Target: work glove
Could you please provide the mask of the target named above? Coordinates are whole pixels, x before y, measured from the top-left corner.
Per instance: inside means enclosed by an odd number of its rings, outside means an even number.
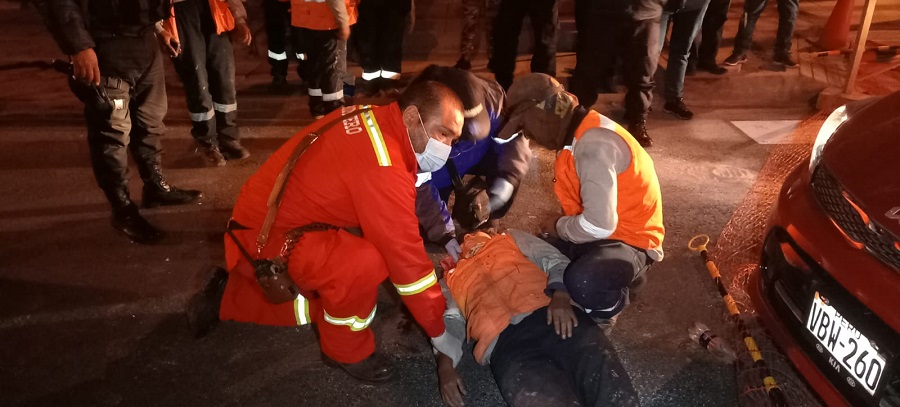
[[[446,329],[440,336],[431,338],[431,341],[434,353],[437,354],[438,352],[448,356],[454,361],[454,367],[462,357],[462,347],[459,339],[454,337]]]
[[[451,238],[444,246],[448,254],[452,258],[454,262],[458,262],[460,253],[461,253],[461,248],[458,242],[455,238]]]
[[[465,193],[456,195],[453,211],[453,218],[457,220],[462,228],[470,231],[476,229],[490,219],[491,210],[490,199],[486,189],[482,186],[474,182],[469,184]]]

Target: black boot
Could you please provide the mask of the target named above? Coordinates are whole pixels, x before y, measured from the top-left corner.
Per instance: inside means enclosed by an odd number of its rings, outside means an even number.
[[[646,120],[640,120],[640,121],[629,124],[627,128],[628,132],[638,141],[640,145],[646,148],[651,147],[653,143],[652,139],[648,133],[646,127]]]
[[[359,362],[350,364],[338,362],[328,357],[323,354],[322,357],[325,364],[331,367],[339,368],[358,380],[370,383],[381,383],[390,379],[393,374],[393,369],[390,362],[378,353],[374,353],[365,359]]]
[[[230,140],[228,141],[219,141],[219,149],[223,157],[227,160],[240,160],[248,158],[252,155],[245,147],[244,148],[238,140]]]
[[[143,190],[142,205],[147,208],[151,208],[160,206],[179,205],[193,203],[197,201],[202,197],[202,192],[195,190],[182,190],[169,185],[162,175],[160,167],[158,163],[148,163],[144,166],[139,166],[144,184]]]
[[[207,277],[202,290],[191,299],[186,312],[189,326],[196,338],[200,338],[206,335],[219,321],[219,314],[220,306],[228,276],[228,272],[224,269],[220,267],[214,267]]]
[[[153,244],[159,241],[162,237],[161,232],[154,227],[141,216],[136,205],[130,202],[126,206],[113,208],[112,226],[134,242],[140,244]]]

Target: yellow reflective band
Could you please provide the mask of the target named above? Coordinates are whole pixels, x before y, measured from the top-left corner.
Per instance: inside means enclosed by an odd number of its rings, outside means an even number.
[[[371,112],[364,112],[360,115],[369,136],[376,154],[377,159],[380,166],[391,166],[392,163],[379,126]]]
[[[301,325],[305,325],[311,323],[311,319],[309,313],[309,305],[308,300],[303,297],[302,295],[298,295],[294,302],[295,317],[298,326]]]
[[[371,323],[374,318],[377,308],[377,304],[368,317],[364,320],[356,316],[353,316],[345,318],[337,318],[330,315],[325,310],[324,315],[325,321],[333,325],[339,325],[348,326],[353,331],[360,331],[367,328]]]
[[[428,275],[417,281],[413,283],[404,285],[400,285],[394,284],[399,294],[404,295],[414,295],[420,293],[433,285],[437,282],[437,278],[433,269]]]

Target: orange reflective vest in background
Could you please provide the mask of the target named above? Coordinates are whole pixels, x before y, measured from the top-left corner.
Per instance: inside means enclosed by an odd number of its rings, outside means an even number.
[[[618,240],[642,249],[655,249],[661,247],[664,234],[660,189],[652,159],[628,131],[612,120],[591,109],[575,131],[573,146],[588,130],[599,127],[611,130],[625,141],[631,152],[630,166],[617,177],[617,206],[618,224],[609,239]],[[576,170],[573,148],[569,146],[562,150],[557,157],[555,165],[555,180],[554,189],[566,216],[580,215],[584,210],[581,194],[581,182]]]
[[[446,279],[452,295],[467,322],[467,336],[477,341],[474,350],[475,361],[481,362],[488,347],[509,324],[513,316],[534,311],[549,304],[550,298],[544,293],[547,283],[547,274],[522,254],[512,237],[507,235],[498,235],[488,240],[485,235],[468,235],[462,247],[464,253],[470,251],[474,245],[485,244],[473,257],[460,260],[456,268],[447,274]]]
[[[291,26],[324,31],[340,28],[336,19],[325,1],[326,0],[290,0],[291,4]],[[349,18],[349,24],[352,25],[356,23],[358,14],[357,8],[359,0],[344,0]]]
[[[216,26],[217,35],[233,30],[235,27],[235,20],[225,0],[209,0],[209,5],[212,16]],[[171,17],[163,22],[163,27],[172,34],[174,38],[180,42],[176,26],[174,8],[174,6],[171,13]]]

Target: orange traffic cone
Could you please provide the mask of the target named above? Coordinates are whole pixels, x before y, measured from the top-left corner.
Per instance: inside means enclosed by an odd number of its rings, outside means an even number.
[[[826,50],[837,50],[849,47],[849,30],[854,4],[854,0],[838,0],[827,22],[823,28],[818,42],[819,46]]]

